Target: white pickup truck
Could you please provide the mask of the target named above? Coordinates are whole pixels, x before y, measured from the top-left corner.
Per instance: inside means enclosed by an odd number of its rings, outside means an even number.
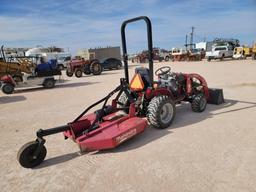
[[[233,51],[231,47],[227,46],[213,46],[212,51],[207,51],[206,53],[206,57],[208,61],[211,61],[213,59],[218,59],[223,60],[225,58],[232,58],[233,56]]]

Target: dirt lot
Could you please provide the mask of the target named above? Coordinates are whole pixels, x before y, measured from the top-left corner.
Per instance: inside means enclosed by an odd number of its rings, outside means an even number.
[[[125,143],[117,149],[90,154],[79,155],[77,146],[70,140],[65,141],[62,134],[53,135],[47,138],[46,146],[48,151],[46,159],[40,166],[34,169],[24,169],[16,162],[16,155],[19,148],[25,143],[34,139],[36,130],[40,128],[48,128],[61,125],[73,120],[85,107],[104,96],[119,83],[119,78],[123,76],[123,70],[113,71],[106,71],[102,76],[86,76],[80,79],[65,77],[68,81],[64,84],[58,86],[54,89],[46,90],[39,88],[21,91],[9,96],[0,93],[0,166],[1,170],[0,187],[2,192],[19,191],[33,192],[38,191],[100,191],[148,191],[196,191],[216,191],[220,192],[227,191],[256,191],[256,83],[256,61],[246,60],[248,61],[184,62],[155,63],[155,69],[164,65],[171,66],[174,71],[199,73],[206,78],[210,87],[223,88],[226,102],[220,106],[208,105],[206,111],[200,114],[192,112],[189,104],[183,104],[177,107],[177,112],[175,120],[172,126],[164,130],[157,130],[149,126],[144,133]],[[131,66],[129,71],[133,73],[135,66]]]

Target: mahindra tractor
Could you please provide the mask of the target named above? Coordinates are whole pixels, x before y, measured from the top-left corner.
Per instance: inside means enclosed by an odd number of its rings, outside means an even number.
[[[69,138],[78,144],[81,151],[96,151],[114,148],[126,141],[143,132],[149,123],[156,128],[163,129],[169,127],[174,120],[176,108],[176,104],[184,101],[191,102],[192,110],[196,112],[200,112],[204,111],[208,102],[215,102],[222,99],[221,90],[218,91],[209,89],[204,78],[197,74],[189,74],[175,73],[171,71],[170,67],[162,67],[154,71],[158,78],[155,82],[153,72],[153,55],[152,30],[151,23],[148,17],[143,16],[124,21],[121,27],[121,33],[123,53],[124,67],[125,78],[120,78],[120,84],[106,96],[88,107],[76,118],[72,121],[62,126],[48,129],[39,129],[36,134],[37,138],[33,141],[22,146],[18,153],[17,157],[20,165],[26,168],[32,168],[38,165],[45,159],[47,151],[45,145],[46,141],[44,137],[46,136],[63,132],[65,140]],[[147,32],[149,60],[149,68],[136,68],[135,73],[131,81],[129,81],[128,58],[125,33],[125,27],[129,24],[140,20],[144,20],[147,25]],[[97,111],[92,109],[102,103],[101,107]],[[115,95],[111,103],[107,101]],[[89,111],[95,111],[90,113],[88,114]]]

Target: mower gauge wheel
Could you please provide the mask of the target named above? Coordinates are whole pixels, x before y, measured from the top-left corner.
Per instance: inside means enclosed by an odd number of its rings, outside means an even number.
[[[159,68],[155,71],[155,75],[159,76],[164,75],[170,73],[171,69],[169,66],[165,66],[160,68]]]
[[[45,159],[47,151],[44,145],[41,148],[39,152],[38,156],[35,157],[34,154],[38,146],[38,142],[37,141],[33,141],[28,143],[27,143],[20,148],[17,155],[17,159],[21,166],[25,168],[32,168],[41,164],[44,159]]]

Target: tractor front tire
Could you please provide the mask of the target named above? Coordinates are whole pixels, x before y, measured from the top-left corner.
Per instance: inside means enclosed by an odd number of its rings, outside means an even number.
[[[72,77],[73,76],[73,72],[72,71],[66,70],[66,74],[68,77]]]
[[[81,78],[83,73],[84,72],[80,69],[78,69],[75,71],[75,75],[77,78]]]
[[[101,74],[103,69],[101,64],[98,62],[93,62],[90,67],[90,71],[94,74],[92,75],[100,75]]]
[[[44,145],[41,148],[38,156],[37,157],[33,157],[34,153],[38,146],[38,142],[37,141],[33,141],[28,143],[27,143],[20,148],[17,155],[17,159],[21,166],[25,168],[32,168],[37,166],[42,163],[42,162],[45,158],[47,153],[47,151]]]
[[[170,97],[164,95],[162,96],[157,96],[153,98],[150,102],[148,106],[147,114],[147,118],[151,125],[156,128],[161,129],[163,129],[169,127],[172,123],[174,119],[176,112],[175,104],[174,103]]]
[[[14,85],[10,83],[5,83],[2,85],[2,89],[3,93],[8,94],[12,94],[14,91]]]
[[[201,94],[196,95],[193,99],[191,103],[191,107],[194,112],[199,112],[199,113],[204,111],[206,107],[207,103],[207,100],[204,94],[201,93]]]

